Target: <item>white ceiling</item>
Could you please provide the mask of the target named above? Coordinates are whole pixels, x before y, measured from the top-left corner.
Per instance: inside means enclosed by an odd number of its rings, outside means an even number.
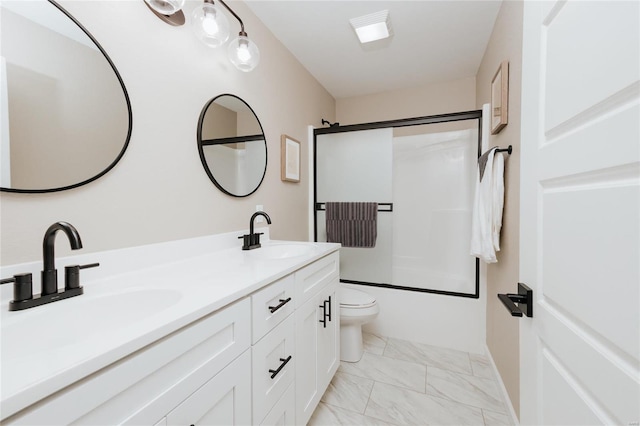
[[[295,0],[291,1],[246,0],[247,4],[258,17],[324,87],[336,98],[356,96],[475,76],[487,45],[501,1],[477,0],[462,1],[452,0],[424,0],[420,1],[386,0]],[[348,19],[376,12],[388,9],[394,35],[391,39],[360,45]],[[251,30],[247,28],[250,37]]]

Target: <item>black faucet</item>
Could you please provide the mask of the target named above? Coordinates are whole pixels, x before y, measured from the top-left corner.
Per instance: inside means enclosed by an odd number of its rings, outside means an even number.
[[[242,247],[243,250],[249,250],[259,248],[261,247],[260,240],[260,236],[263,233],[254,233],[254,222],[257,216],[262,216],[266,219],[268,224],[272,224],[270,217],[266,212],[262,211],[257,211],[251,216],[250,223],[250,231],[248,235],[246,234],[238,238],[243,238],[244,243]]]
[[[41,274],[42,280],[42,295],[57,293],[58,289],[57,284],[57,271],[55,268],[55,255],[54,253],[56,232],[62,230],[66,234],[70,242],[71,247],[74,251],[83,247],[79,233],[74,226],[66,222],[56,222],[49,227],[45,233],[43,241],[43,262],[44,268]]]
[[[79,284],[79,270],[99,266],[99,262],[85,265],[71,265],[65,267],[65,291],[58,291],[57,280],[57,271],[55,267],[55,239],[57,231],[61,230],[68,236],[72,250],[82,249],[82,243],[78,232],[71,224],[64,222],[56,222],[47,229],[43,241],[43,253],[42,290],[40,295],[33,295],[32,288],[32,273],[17,274],[12,278],[0,280],[0,284],[14,283],[14,298],[9,304],[9,311],[21,310],[33,307],[83,294],[83,289]]]

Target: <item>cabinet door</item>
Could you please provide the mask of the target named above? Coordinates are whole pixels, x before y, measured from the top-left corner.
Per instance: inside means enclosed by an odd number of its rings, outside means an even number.
[[[168,426],[175,426],[193,425],[197,426],[208,425],[245,425],[251,423],[251,351],[247,350],[233,362],[201,387],[166,416]]]
[[[294,378],[296,361],[294,341],[294,317],[291,315],[259,341],[252,349],[253,381],[253,418],[257,422],[265,416],[293,382]]]
[[[319,392],[320,386],[318,374],[318,360],[319,356],[318,347],[319,330],[323,326],[319,322],[322,312],[320,297],[316,295],[295,311],[296,374],[295,380],[296,386],[296,424],[302,425],[307,423],[322,395]]]
[[[295,418],[295,392],[294,384],[292,383],[282,397],[276,403],[271,410],[260,423],[260,426],[292,426],[296,425]]]
[[[339,316],[340,312],[339,303],[337,296],[338,281],[337,279],[319,294],[319,305],[326,305],[326,323],[318,323],[319,329],[318,344],[319,358],[318,356],[319,382],[320,386],[319,391],[321,395],[323,394],[337,370],[339,366],[340,336]],[[319,315],[323,315],[322,308]]]

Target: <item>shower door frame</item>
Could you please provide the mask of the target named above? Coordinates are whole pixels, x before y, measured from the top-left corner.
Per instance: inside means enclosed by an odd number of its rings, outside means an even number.
[[[319,208],[317,197],[317,136],[326,134],[343,133],[355,131],[389,128],[397,128],[421,125],[445,123],[459,121],[478,120],[478,141],[477,154],[479,159],[482,153],[482,110],[472,110],[468,111],[402,119],[367,123],[341,126],[337,125],[329,127],[314,129],[313,158],[313,172],[314,200],[313,204],[314,224],[314,241],[318,242],[318,217],[317,213]],[[475,258],[475,293],[454,292],[450,291],[403,286],[393,284],[341,279],[340,282],[361,285],[437,294],[443,295],[478,299],[480,295],[480,265],[479,258]]]

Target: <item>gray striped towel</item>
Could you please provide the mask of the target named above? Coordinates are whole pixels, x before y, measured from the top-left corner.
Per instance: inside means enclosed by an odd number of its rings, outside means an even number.
[[[375,247],[377,235],[377,218],[378,204],[374,202],[326,202],[326,223],[327,241],[341,243],[343,247],[352,247],[371,248]]]

